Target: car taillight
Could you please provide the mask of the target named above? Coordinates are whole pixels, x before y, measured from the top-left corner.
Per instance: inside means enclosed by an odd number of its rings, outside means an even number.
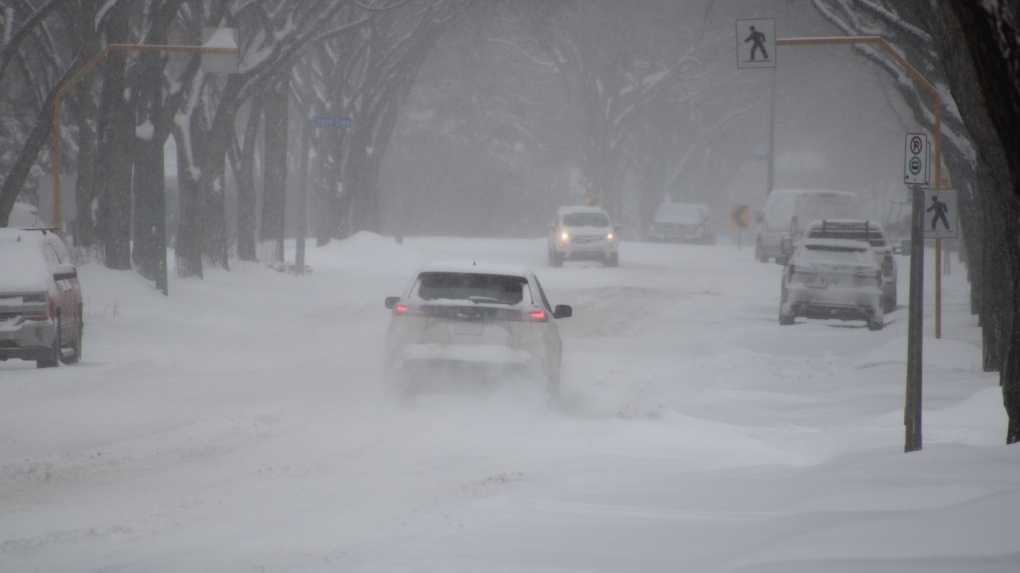
[[[398,304],[393,306],[393,316],[425,316],[430,315],[428,307],[418,307],[402,304]]]
[[[794,264],[790,263],[788,266],[788,276],[790,280],[792,280],[794,275],[796,272],[796,267]]]
[[[894,266],[894,260],[892,254],[886,253],[882,265],[882,270],[887,273],[892,273]]]
[[[539,310],[529,311],[511,310],[506,312],[505,318],[512,321],[537,322],[548,322],[549,315],[544,310],[540,309]]]
[[[49,299],[49,319],[55,319],[57,315],[57,303],[55,298],[51,297]]]

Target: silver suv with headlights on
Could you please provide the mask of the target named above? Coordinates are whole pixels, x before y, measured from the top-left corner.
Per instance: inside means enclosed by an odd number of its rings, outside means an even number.
[[[620,226],[614,225],[606,212],[599,207],[587,206],[566,206],[559,209],[553,222],[549,225],[548,260],[551,266],[561,266],[565,260],[589,260],[600,261],[606,266],[618,266],[618,240],[617,236]]]

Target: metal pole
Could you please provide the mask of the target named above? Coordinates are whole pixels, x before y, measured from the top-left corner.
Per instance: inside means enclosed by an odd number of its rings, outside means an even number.
[[[307,233],[307,206],[309,161],[312,113],[311,115],[311,99],[312,95],[310,66],[306,61],[302,68],[303,97],[304,103],[303,109],[304,119],[302,123],[302,140],[299,158],[300,163],[299,184],[300,190],[298,204],[299,221],[295,257],[295,276],[303,276],[305,266],[305,241]]]
[[[775,128],[776,96],[776,68],[772,67],[771,97],[771,101],[769,127],[768,159],[767,192],[767,197],[773,191],[774,173],[774,150]]]
[[[152,94],[150,109],[150,120],[153,125],[153,164],[152,199],[155,203],[154,212],[153,244],[156,251],[155,287],[168,297],[168,272],[165,207],[165,175],[162,83],[163,77],[162,54],[159,50],[144,53],[153,59],[151,84]],[[163,8],[163,2],[157,2],[152,17],[154,23],[159,19]],[[165,42],[165,29],[156,40],[160,43]]]
[[[941,293],[942,253],[942,239],[936,239],[935,242],[935,339],[941,339]]]
[[[912,209],[908,331],[906,395],[904,416],[905,430],[905,453],[922,449],[921,417],[922,413],[922,352],[923,330],[923,277],[924,255],[924,193],[921,188],[914,186],[911,190],[913,204]]]

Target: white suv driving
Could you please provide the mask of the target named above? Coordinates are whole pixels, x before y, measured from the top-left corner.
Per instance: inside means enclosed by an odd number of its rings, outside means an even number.
[[[618,266],[618,240],[616,234],[621,226],[613,224],[607,213],[599,207],[583,206],[566,206],[559,209],[553,222],[549,225],[548,258],[550,266],[562,266],[563,260],[594,260],[603,262],[605,266]]]
[[[516,373],[542,380],[552,395],[559,392],[561,345],[556,319],[571,317],[572,309],[569,305],[551,306],[533,272],[525,266],[502,264],[479,264],[471,262],[432,263],[419,269],[403,295],[385,298],[385,306],[393,312],[386,336],[385,363],[387,381],[399,392],[407,394],[424,389],[436,378],[468,376],[469,383],[475,384],[508,373]]]

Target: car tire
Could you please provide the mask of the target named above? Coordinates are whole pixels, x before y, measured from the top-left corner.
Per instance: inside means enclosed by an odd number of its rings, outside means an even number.
[[[559,398],[561,386],[560,377],[560,369],[558,365],[555,370],[546,376],[546,389],[549,397],[552,401]]]
[[[69,356],[65,357],[61,354],[60,361],[67,365],[73,364],[80,361],[82,352],[83,330],[83,322],[79,320],[76,328],[75,337],[71,345],[72,352]]]
[[[877,318],[873,317],[867,320],[867,327],[869,331],[877,331],[881,330],[884,326],[884,318],[882,317]]]
[[[764,252],[763,248],[760,241],[756,243],[755,257],[758,262],[764,263],[768,262],[769,258]]]
[[[556,267],[562,267],[564,258],[563,254],[554,250],[550,252],[550,262],[551,266]]]
[[[61,331],[60,317],[58,316],[56,322],[56,328],[55,333],[48,358],[36,360],[37,368],[46,368],[57,367],[60,361],[61,355],[60,335]]]
[[[779,324],[783,326],[788,326],[794,324],[795,316],[791,315],[787,315],[780,313],[779,316]]]
[[[607,254],[605,262],[605,266],[612,267],[618,267],[619,263],[618,258],[618,253],[612,253],[608,255]]]
[[[897,296],[896,289],[894,288],[889,290],[891,292],[885,294],[883,298],[883,312],[887,313],[892,312],[897,308]]]

